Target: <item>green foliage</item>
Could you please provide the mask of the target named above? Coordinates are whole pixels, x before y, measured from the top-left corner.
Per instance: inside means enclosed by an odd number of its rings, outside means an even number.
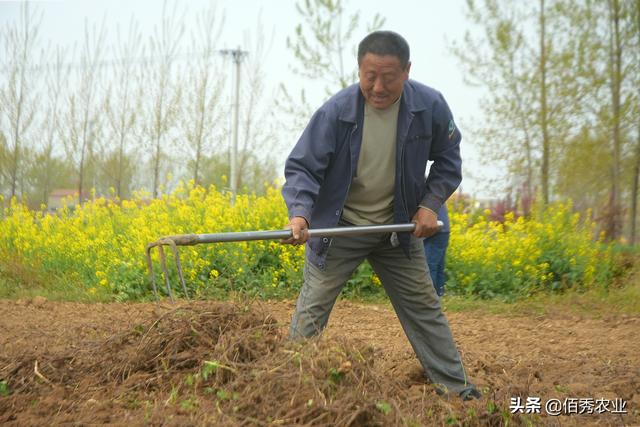
[[[341,382],[344,377],[344,372],[336,368],[332,367],[331,369],[330,367],[328,374],[328,378],[329,380],[332,384],[337,385]]]
[[[345,297],[360,300],[367,300],[373,298],[384,296],[384,291],[379,280],[376,276],[367,260],[356,269],[356,270],[343,289],[342,293]]]
[[[346,0],[305,0],[296,2],[296,8],[303,21],[295,27],[295,37],[287,37],[287,47],[292,50],[299,66],[293,68],[294,72],[309,79],[329,81],[332,85],[326,88],[327,96],[339,88],[344,88],[357,80],[355,68],[355,52],[352,47],[357,42],[353,40],[354,33],[359,27],[360,15],[359,11],[349,16],[346,15]],[[373,20],[367,27],[368,32],[378,29],[384,25],[385,19],[376,13]]]
[[[208,380],[209,376],[215,373],[220,367],[220,366],[219,362],[215,361],[205,361],[201,370],[201,375],[203,380]]]
[[[181,401],[180,402],[180,408],[185,411],[187,412],[191,412],[195,411],[198,407],[198,401],[195,399],[185,399]]]
[[[11,393],[10,392],[8,384],[6,380],[1,380],[0,383],[0,395],[1,397],[5,397],[9,395]]]
[[[596,285],[605,286],[612,278],[613,267],[615,263],[610,246],[594,238],[595,224],[571,210],[571,204],[555,204],[533,214],[532,218],[516,217],[512,214],[507,214],[503,223],[487,220],[490,212],[486,212],[487,217],[477,216],[474,223],[471,215],[453,212],[451,216],[452,223],[450,246],[447,259],[448,291],[459,294],[484,298],[500,297],[511,300],[529,296],[538,292],[558,292],[570,289],[583,290]]]
[[[131,197],[131,193],[133,177],[136,165],[139,160],[139,158],[133,154],[125,153],[120,154],[118,151],[114,150],[103,152],[96,161],[97,165],[96,178],[96,190],[98,194],[110,194],[123,199]]]
[[[219,389],[216,393],[216,397],[221,400],[227,400],[231,399],[231,394],[225,390]]]
[[[117,202],[98,199],[72,211],[65,210],[55,215],[33,212],[14,202],[4,213],[0,225],[0,295],[22,297],[45,293],[45,297],[97,300],[113,299],[119,301],[152,298],[150,279],[144,254],[144,246],[162,236],[186,233],[210,233],[281,229],[286,222],[286,209],[278,189],[270,188],[265,196],[238,196],[235,206],[230,206],[228,196],[211,187],[208,191],[198,186],[182,185],[174,193],[147,204],[139,200]],[[570,289],[583,290],[606,287],[629,267],[618,260],[634,258],[635,254],[623,252],[624,247],[604,243],[594,238],[595,226],[590,220],[573,212],[570,205],[558,204],[534,212],[532,216],[515,218],[513,214],[506,214],[503,222],[491,221],[488,213],[451,213],[452,229],[447,261],[447,294],[514,300],[543,292],[557,293]],[[273,240],[189,246],[179,248],[182,268],[190,296],[223,298],[238,294],[260,298],[294,297],[300,289],[305,248],[281,244]],[[345,288],[344,295],[350,298],[369,300],[384,297],[384,289],[368,263],[362,263]],[[175,293],[180,295],[176,265],[169,253],[168,269]],[[152,260],[160,293],[164,293],[157,253],[154,249]]]
[[[376,409],[377,409],[385,415],[386,415],[390,414],[392,410],[391,406],[388,402],[384,401],[378,401],[376,404]]]
[[[72,166],[64,159],[56,156],[51,152],[46,149],[37,152],[27,151],[25,159],[28,165],[26,172],[26,177],[29,184],[30,191],[25,195],[31,206],[37,209],[43,204],[49,203],[49,196],[55,185],[58,188],[73,188],[74,186]]]
[[[258,195],[262,195],[266,194],[266,188],[265,183],[272,183],[276,181],[277,177],[275,163],[274,159],[270,157],[262,158],[251,152],[246,150],[242,150],[238,153],[238,157],[243,160],[243,165],[242,172],[239,177],[238,188],[239,193],[249,194],[254,193]],[[228,178],[230,171],[229,157],[227,153],[219,153],[203,157],[201,169],[201,184],[205,187],[213,185],[217,188],[221,189],[225,189],[229,188]],[[189,168],[192,169],[192,161],[189,161]]]
[[[287,47],[293,52],[296,62],[291,68],[293,72],[312,82],[323,82],[326,96],[330,96],[335,92],[357,81],[356,65],[357,51],[356,46],[358,42],[353,36],[360,32],[360,11],[347,15],[347,0],[299,0],[295,5],[302,22],[295,26],[293,36],[287,37]],[[298,100],[293,96],[285,83],[280,83],[280,96],[276,100],[276,104],[290,119],[289,131],[297,135],[304,128],[315,107],[309,103],[305,89],[300,90]],[[371,22],[366,25],[366,31],[369,32],[380,29],[386,20],[377,13]]]
[[[638,109],[640,105],[638,86],[640,47],[639,26],[640,6],[638,2],[607,1],[603,2],[562,0],[527,2],[514,2],[506,0],[467,1],[468,28],[464,38],[452,45],[468,83],[484,88],[487,95],[481,104],[487,118],[474,132],[483,158],[489,163],[506,165],[500,180],[508,188],[526,187],[529,195],[539,188],[546,203],[550,199],[573,200],[578,210],[592,209],[607,225],[609,237],[617,238],[622,230],[622,221],[638,214],[633,207],[639,191],[633,184],[640,162]]]

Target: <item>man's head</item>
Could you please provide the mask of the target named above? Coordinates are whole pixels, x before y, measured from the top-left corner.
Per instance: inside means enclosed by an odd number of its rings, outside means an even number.
[[[360,87],[364,97],[374,108],[385,109],[392,105],[402,94],[404,83],[408,78],[411,64],[409,60],[410,51],[408,44],[404,38],[395,32],[387,31],[376,31],[365,37],[360,43],[358,49],[358,58]]]

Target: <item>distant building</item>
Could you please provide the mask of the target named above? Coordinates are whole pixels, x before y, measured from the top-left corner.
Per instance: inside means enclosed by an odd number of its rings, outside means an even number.
[[[49,194],[48,200],[47,207],[49,211],[54,211],[59,209],[64,206],[63,200],[65,200],[68,207],[72,208],[76,206],[79,202],[78,191],[77,189],[65,189],[61,188],[59,189],[55,189]]]

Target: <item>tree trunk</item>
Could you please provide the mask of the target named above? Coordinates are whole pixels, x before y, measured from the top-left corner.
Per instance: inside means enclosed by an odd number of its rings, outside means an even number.
[[[633,175],[632,180],[631,201],[630,224],[630,244],[635,246],[636,238],[636,231],[637,223],[636,225],[638,194],[640,170],[640,131],[638,137],[636,144]]]
[[[125,131],[126,125],[124,115],[123,115],[121,123],[120,134],[120,140],[118,156],[117,174],[116,181],[116,194],[119,199],[122,199],[122,184],[124,172],[124,158],[125,136]]]
[[[631,202],[630,225],[630,244],[635,246],[636,240],[637,216],[637,207],[640,176],[640,119],[637,123],[637,137],[634,163],[634,168],[632,180]],[[640,0],[637,0],[635,8],[635,27],[638,38],[638,44],[636,47],[636,59],[640,54]],[[640,109],[640,100],[636,95],[636,108]]]
[[[19,160],[20,148],[20,133],[19,129],[20,125],[20,110],[22,109],[18,105],[18,112],[14,130],[14,146],[12,162],[11,171],[11,198],[15,197],[17,192],[17,180]]]
[[[550,148],[547,118],[548,120],[547,93],[546,73],[547,69],[547,58],[545,34],[545,9],[544,0],[540,0],[540,13],[539,17],[540,29],[540,93],[541,100],[540,109],[540,119],[542,134],[542,159],[541,182],[543,202],[546,206],[549,202],[549,166]]]
[[[20,73],[20,96],[19,94],[16,116],[16,121],[14,124],[14,147],[12,168],[11,175],[11,198],[16,197],[17,189],[18,174],[20,162],[21,131],[20,127],[22,126],[22,112],[24,100],[25,78],[25,74],[26,58],[23,59],[22,69]],[[26,56],[26,45],[25,50],[24,56]]]
[[[78,203],[81,205],[83,202],[82,194],[83,190],[84,165],[85,161],[84,160],[85,155],[84,154],[84,145],[83,143],[83,147],[80,160],[79,170],[78,191]]]
[[[161,152],[160,139],[159,133],[156,137],[156,146],[154,160],[154,164],[153,171],[154,175],[153,186],[153,197],[157,199],[159,195],[159,191],[160,159]]]
[[[608,237],[613,240],[619,237],[621,225],[620,220],[621,215],[620,208],[620,181],[621,159],[620,117],[621,113],[621,86],[622,74],[621,70],[622,54],[622,50],[620,34],[620,5],[618,0],[609,0],[608,4],[610,21],[610,40],[609,45],[610,49],[610,75],[611,81],[610,85],[611,93],[612,110],[611,133],[612,141],[611,190],[611,199],[609,208],[610,212],[609,219],[610,223],[608,227]]]

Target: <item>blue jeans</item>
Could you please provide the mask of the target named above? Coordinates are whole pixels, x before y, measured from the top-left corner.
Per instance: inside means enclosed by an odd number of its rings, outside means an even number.
[[[450,234],[449,232],[440,232],[428,238],[424,239],[424,248],[432,282],[438,296],[443,296],[445,292],[445,283],[446,279],[445,274],[445,260]]]

